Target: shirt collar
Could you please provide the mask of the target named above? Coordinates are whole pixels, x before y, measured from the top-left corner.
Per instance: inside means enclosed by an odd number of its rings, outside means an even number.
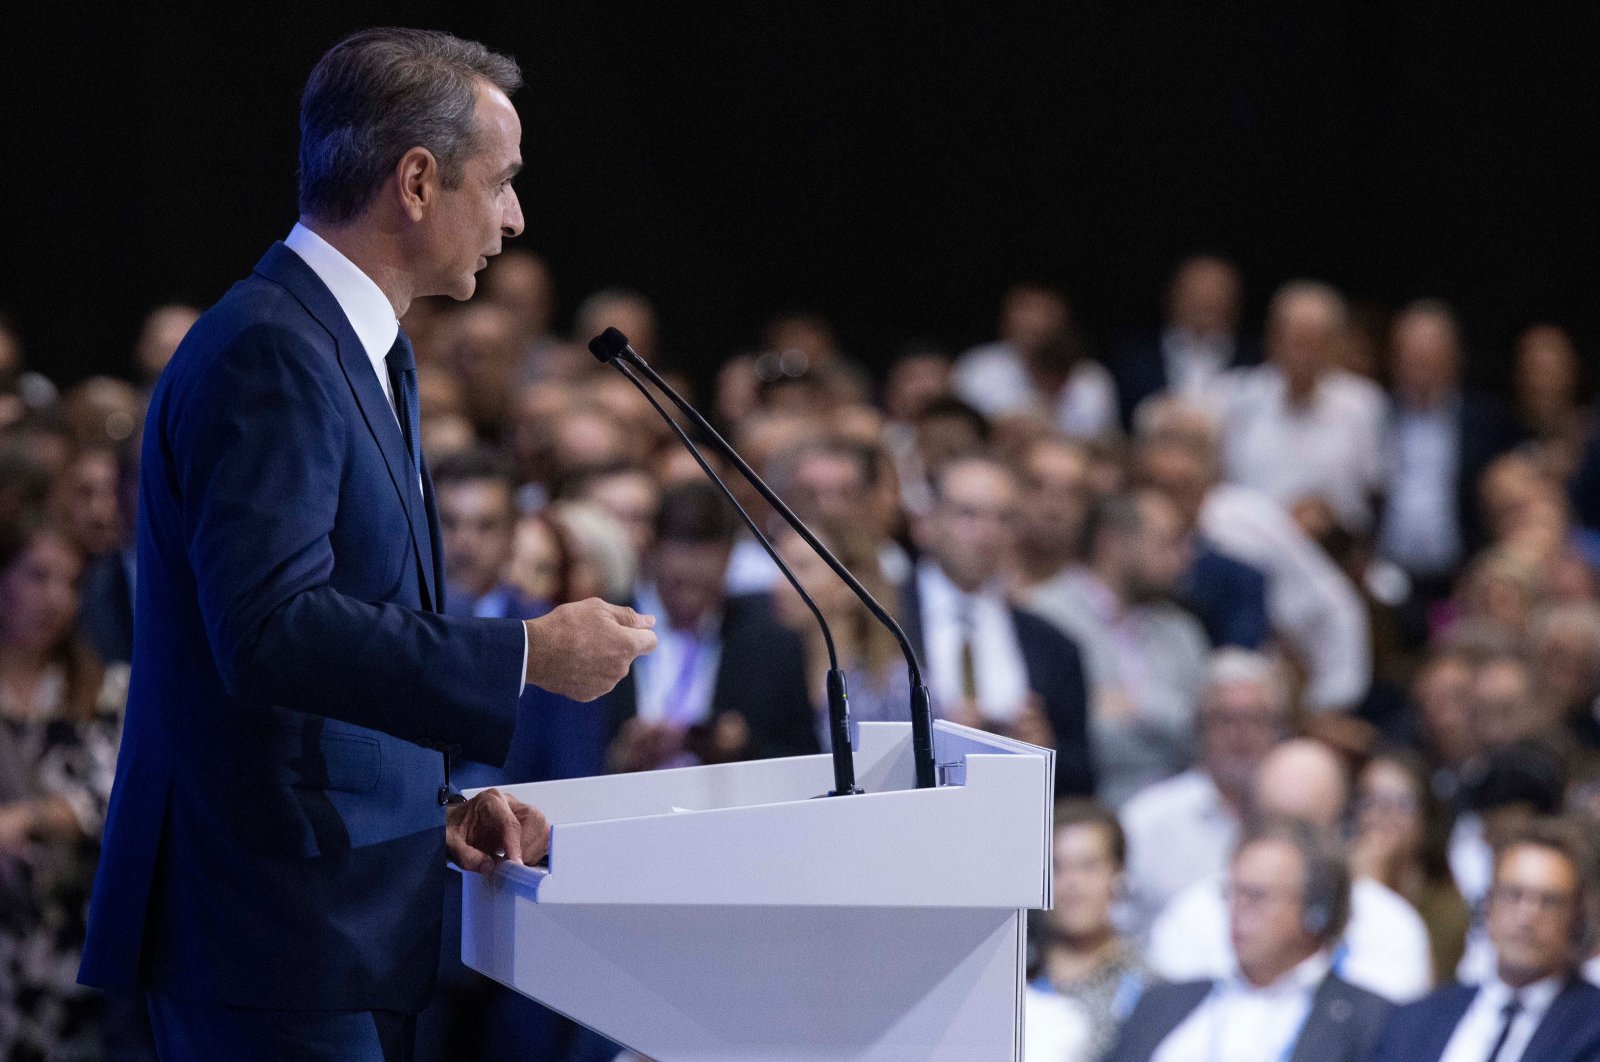
[[[1549,1008],[1565,984],[1566,978],[1560,975],[1553,975],[1515,991],[1497,975],[1484,983],[1485,1002],[1496,1012],[1501,1011],[1514,993],[1519,998],[1522,1011],[1537,1019]]]
[[[1278,994],[1287,993],[1312,993],[1328,975],[1332,966],[1332,958],[1325,949],[1319,950],[1285,973],[1269,985],[1258,987],[1247,980],[1241,971],[1235,968],[1228,981],[1230,990],[1247,993]]]
[[[375,282],[355,264],[315,232],[298,222],[283,243],[296,253],[329,289],[344,314],[381,379],[387,379],[386,357],[396,341],[399,327],[392,304]]]
[[[925,559],[917,564],[917,576],[924,606],[928,614],[958,622],[964,618],[972,619],[981,603],[1002,600],[998,580],[985,585],[970,593],[957,586],[937,563]]]

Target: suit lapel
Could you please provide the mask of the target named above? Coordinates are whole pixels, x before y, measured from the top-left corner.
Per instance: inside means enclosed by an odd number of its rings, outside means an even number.
[[[1573,1031],[1575,1024],[1568,1012],[1576,1005],[1582,1005],[1574,989],[1576,983],[1569,981],[1552,1002],[1525,1048],[1522,1057],[1528,1060],[1550,1060],[1573,1057],[1570,1053],[1575,1045],[1561,1043],[1562,1038]]]
[[[283,243],[274,243],[254,270],[265,278],[285,287],[328,332],[335,343],[337,358],[370,433],[376,441],[406,517],[425,605],[438,600],[434,590],[435,569],[432,544],[403,434],[364,349],[336,299],[311,268]],[[422,545],[429,542],[428,555],[425,559]]]

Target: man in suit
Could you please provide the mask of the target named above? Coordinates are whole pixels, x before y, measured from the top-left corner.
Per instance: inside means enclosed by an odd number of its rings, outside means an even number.
[[[642,611],[662,616],[659,651],[642,662],[607,698],[612,737],[609,758],[615,770],[639,770],[701,762],[811,754],[820,750],[809,699],[801,638],[778,621],[765,594],[728,595],[725,578],[739,524],[734,511],[711,483],[691,482],[664,492],[635,605]]]
[[[1581,979],[1580,971],[1593,925],[1596,880],[1593,856],[1578,825],[1542,818],[1532,822],[1498,850],[1486,915],[1488,934],[1496,954],[1496,974],[1481,986],[1449,985],[1394,1013],[1372,1057],[1375,1062],[1592,1062],[1600,1057],[1600,989]]]
[[[516,63],[442,32],[368,29],[341,41],[318,62],[301,101],[301,223],[193,327],[155,388],[147,418],[140,500],[133,682],[80,978],[107,989],[146,991],[162,1059],[381,1059],[408,1058],[415,1015],[432,991],[448,859],[474,872],[542,856],[549,832],[539,813],[495,791],[462,803],[447,784],[451,754],[496,764],[505,758],[525,682],[584,700],[605,693],[654,642],[648,618],[591,599],[528,621],[447,617],[435,497],[420,453],[414,356],[397,322],[416,296],[470,297],[476,272],[524,222],[510,181],[520,162]]]
[[[1087,688],[1079,647],[1044,618],[1012,606],[1004,591],[1018,504],[1018,485],[1013,471],[986,453],[973,453],[946,461],[930,479],[933,507],[918,522],[914,531],[923,556],[903,591],[903,626],[926,666],[926,676],[937,714],[955,721],[997,731],[1056,750],[1056,784],[1058,796],[1092,795],[1095,782],[1087,731]]]
[[[1125,1024],[1106,1062],[1187,1062],[1198,1059],[1225,1059],[1240,1062],[1363,1062],[1390,1011],[1390,1005],[1376,995],[1348,984],[1334,970],[1333,954],[1350,911],[1350,877],[1341,855],[1321,842],[1311,828],[1294,820],[1269,821],[1246,833],[1234,853],[1227,886],[1230,932],[1238,969],[1223,978],[1158,985],[1147,989]]]
[[[1174,273],[1167,294],[1165,327],[1136,337],[1113,357],[1108,366],[1115,380],[1122,426],[1132,433],[1137,408],[1148,397],[1168,393],[1194,397],[1203,392],[1220,373],[1235,366],[1257,364],[1263,359],[1260,345],[1239,334],[1241,282],[1234,264],[1212,255],[1197,255],[1182,262]]]

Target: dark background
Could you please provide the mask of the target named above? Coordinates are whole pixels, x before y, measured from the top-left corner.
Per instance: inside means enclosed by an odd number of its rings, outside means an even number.
[[[185,13],[168,4],[35,5],[0,29],[5,201],[0,303],[19,324],[29,364],[67,383],[94,371],[123,371],[141,314],[163,299],[213,300],[293,224],[297,94],[317,55],[347,30],[378,22],[445,27],[517,56],[523,66],[525,244],[552,261],[565,320],[580,297],[603,284],[637,287],[661,305],[667,358],[698,373],[755,340],[761,320],[783,307],[813,307],[836,322],[848,353],[879,369],[902,339],[927,334],[952,347],[989,336],[1000,291],[1019,276],[1063,283],[1094,335],[1155,319],[1165,273],[1192,249],[1218,249],[1243,265],[1253,313],[1286,276],[1317,275],[1380,305],[1438,294],[1462,310],[1480,377],[1495,378],[1514,332],[1539,317],[1574,326],[1586,352],[1600,335],[1600,3],[1206,2],[1175,5],[1083,0],[1035,8],[995,3],[455,3],[212,6]]]

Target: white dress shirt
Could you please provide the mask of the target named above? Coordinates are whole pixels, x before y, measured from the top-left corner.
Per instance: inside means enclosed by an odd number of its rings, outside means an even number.
[[[1371,381],[1336,368],[1321,377],[1305,405],[1290,404],[1286,380],[1277,367],[1270,364],[1226,372],[1214,385],[1211,399],[1223,427],[1223,457],[1228,479],[1262,491],[1286,508],[1305,496],[1319,495],[1327,499],[1341,523],[1356,533],[1372,528],[1371,496],[1384,487],[1384,422],[1387,405],[1383,392]]]
[[[1035,403],[1035,390],[1022,352],[1010,343],[998,340],[971,348],[957,358],[952,369],[952,387],[963,400],[989,417],[1026,410]]]
[[[1169,327],[1162,332],[1160,344],[1167,382],[1166,393],[1193,398],[1202,395],[1229,366],[1235,354],[1236,344],[1234,335],[1198,336],[1183,328]]]
[[[1199,531],[1221,552],[1260,569],[1266,576],[1267,606],[1272,628],[1290,641],[1309,669],[1306,703],[1314,710],[1352,706],[1365,696],[1371,680],[1372,664],[1368,614],[1355,587],[1319,546],[1304,534],[1281,506],[1257,491],[1231,484],[1218,484],[1207,494],[1199,516]]]
[[[1350,920],[1341,945],[1338,971],[1345,980],[1396,1003],[1410,1002],[1424,995],[1432,985],[1431,953],[1426,928],[1416,910],[1399,895],[1371,878],[1359,878],[1352,883]],[[1148,959],[1160,975],[1174,981],[1221,977],[1228,973],[1234,962],[1229,932],[1229,916],[1223,893],[1226,877],[1222,873],[1194,883],[1176,896],[1156,920],[1150,936]]]
[[[1389,428],[1389,451],[1393,456],[1379,542],[1383,555],[1413,575],[1439,575],[1454,567],[1463,549],[1457,506],[1460,400],[1458,396],[1431,409],[1396,407]]]
[[[963,643],[970,637],[975,669],[978,709],[985,717],[1000,722],[1010,722],[1019,716],[1029,692],[1026,668],[1009,606],[997,583],[970,594],[959,589],[934,563],[922,562],[916,570],[930,691],[936,713],[948,718],[963,699],[961,652]]]
[[[1169,902],[1192,883],[1224,873],[1241,829],[1238,817],[1223,798],[1209,774],[1197,767],[1146,788],[1121,807],[1119,817],[1127,838],[1127,889],[1132,933],[1142,936]]]
[[[399,423],[386,360],[398,336],[400,327],[393,305],[374,281],[344,255],[312,230],[297,222],[284,241],[285,245],[306,263],[329,290],[358,338],[389,404]],[[529,647],[525,634],[523,664],[515,685],[519,695],[525,684]]]
[[[1272,983],[1260,988],[1236,972],[1217,980],[1210,994],[1170,1033],[1151,1056],[1151,1062],[1287,1062],[1310,1013],[1316,991],[1331,969],[1328,955],[1318,951]]]
[[[1022,1058],[1027,1062],[1092,1062],[1091,1022],[1081,1003],[1052,992],[1046,992],[1028,985],[1024,992],[1024,1047]]]
[[[1496,976],[1481,986],[1463,1015],[1440,1057],[1440,1062],[1487,1062],[1490,1050],[1498,1040],[1504,1020],[1504,1010],[1514,991]],[[1494,1062],[1519,1062],[1535,1032],[1564,984],[1560,977],[1551,977],[1528,986],[1517,993],[1521,1006],[1505,1043]]]

